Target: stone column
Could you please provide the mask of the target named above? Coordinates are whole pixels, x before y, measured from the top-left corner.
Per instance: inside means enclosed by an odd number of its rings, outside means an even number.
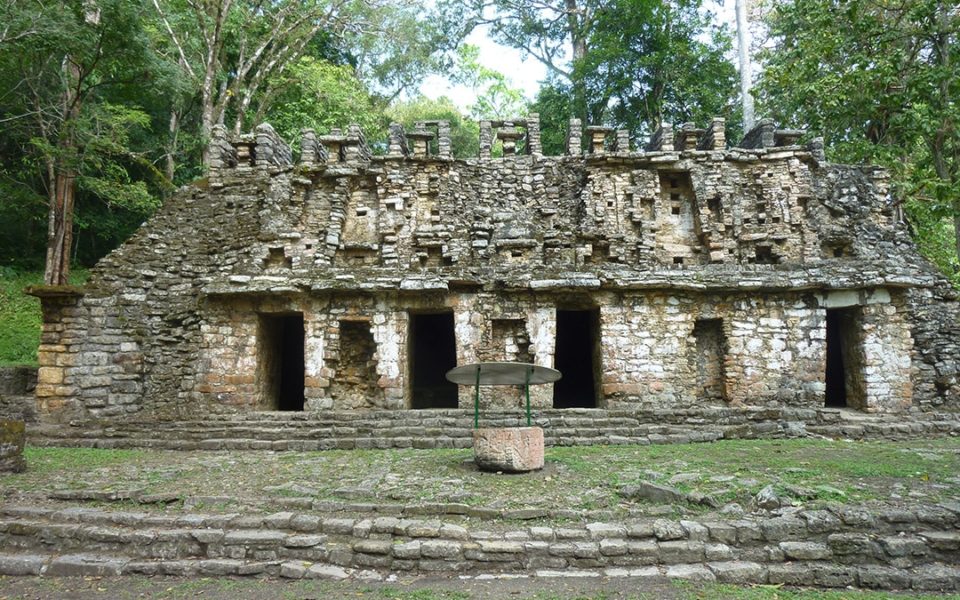
[[[476,296],[461,295],[456,300],[454,307],[454,316],[457,365],[463,365],[478,362],[477,350],[480,344],[485,316],[475,310],[476,302]],[[458,386],[458,406],[462,409],[472,409],[474,400],[474,390],[472,386]]]
[[[530,340],[530,352],[536,365],[554,368],[554,362],[556,342],[556,310],[554,306],[544,306],[528,311],[526,321],[527,332]],[[531,406],[540,409],[552,407],[553,395],[553,384],[531,386],[530,390]]]
[[[378,306],[377,311],[373,316],[372,331],[376,346],[378,385],[383,390],[386,406],[382,407],[391,410],[402,410],[405,405],[404,393],[406,388],[404,373],[404,366],[407,362],[405,342],[408,330],[408,314],[404,311],[395,311],[383,306]]]
[[[313,411],[332,408],[332,400],[325,397],[330,384],[329,371],[326,367],[324,359],[325,343],[325,332],[329,322],[326,312],[321,309],[304,313],[304,330],[305,338],[304,342],[305,394],[304,410]]]

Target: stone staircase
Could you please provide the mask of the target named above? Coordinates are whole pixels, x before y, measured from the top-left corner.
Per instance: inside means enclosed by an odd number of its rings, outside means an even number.
[[[638,519],[623,523],[597,522],[592,523],[536,521],[493,524],[461,515],[413,519],[374,511],[364,515],[334,514],[312,511],[265,514],[205,514],[185,512],[130,512],[71,506],[63,509],[16,506],[0,506],[0,575],[90,576],[137,575],[265,576],[291,578],[379,578],[390,572],[470,575],[520,573],[533,576],[586,575],[681,578],[732,583],[952,591],[960,588],[960,510],[936,506],[870,512],[860,507],[814,510],[791,509],[729,521],[707,520]]]
[[[435,410],[301,413],[283,412],[258,412],[210,415],[200,419],[166,420],[136,419],[105,421],[76,421],[65,424],[36,423],[28,427],[28,441],[31,445],[118,448],[133,447],[184,450],[316,450],[370,448],[466,448],[472,445],[473,413],[467,410]],[[736,439],[818,436],[859,439],[906,439],[960,434],[960,415],[953,413],[912,413],[905,415],[869,415],[832,409],[717,408],[658,410],[553,409],[536,411],[532,424],[543,427],[547,446],[692,443]],[[481,427],[511,427],[527,424],[522,411],[482,413]]]

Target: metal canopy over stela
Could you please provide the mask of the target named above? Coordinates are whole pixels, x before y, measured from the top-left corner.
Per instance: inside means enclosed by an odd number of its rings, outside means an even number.
[[[523,385],[525,389],[527,425],[531,427],[531,418],[529,385],[553,383],[561,378],[561,373],[557,370],[550,368],[527,363],[507,362],[485,362],[470,364],[456,367],[447,372],[446,378],[450,381],[459,385],[475,385],[475,428],[479,428],[479,390],[481,385]]]

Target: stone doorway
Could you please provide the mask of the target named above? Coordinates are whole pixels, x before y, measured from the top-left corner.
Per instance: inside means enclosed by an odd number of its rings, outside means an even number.
[[[557,310],[556,329],[555,368],[561,372],[562,378],[554,384],[553,408],[596,408],[598,395],[597,385],[600,380],[599,321],[599,310]]]
[[[411,408],[416,409],[458,408],[458,389],[456,385],[446,380],[445,373],[456,366],[456,347],[453,312],[429,314],[416,313],[410,314],[409,357],[409,372],[411,376]]]
[[[302,313],[280,314],[260,315],[258,356],[261,397],[261,407],[268,410],[289,411],[302,411],[304,407],[304,382],[305,374],[304,351],[304,319]]]
[[[825,384],[825,407],[842,408],[846,407],[862,410],[865,404],[864,376],[863,367],[864,361],[862,339],[862,309],[858,306],[826,310],[826,361]]]

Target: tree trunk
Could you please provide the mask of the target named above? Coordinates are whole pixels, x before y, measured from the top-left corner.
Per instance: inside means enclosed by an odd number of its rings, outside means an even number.
[[[584,127],[591,125],[591,116],[587,99],[585,85],[583,79],[580,62],[586,57],[587,51],[586,33],[585,29],[586,21],[585,8],[578,6],[577,0],[564,0],[564,4],[566,13],[567,27],[571,42],[572,57],[570,75],[572,91],[574,115],[580,119]]]
[[[171,110],[168,130],[169,134],[168,145],[165,160],[165,175],[168,181],[172,184],[175,176],[176,160],[175,156],[176,152],[179,127],[179,113],[175,110]]]
[[[50,202],[48,222],[48,239],[44,280],[47,285],[67,285],[68,283],[73,235],[73,218],[76,176],[75,172],[61,164],[53,167],[50,196]]]

